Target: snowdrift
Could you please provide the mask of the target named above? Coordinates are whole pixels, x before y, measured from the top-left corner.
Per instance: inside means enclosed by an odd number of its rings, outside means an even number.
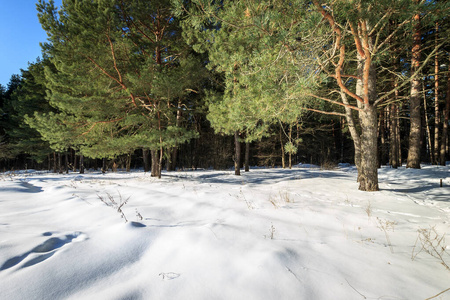
[[[299,165],[291,170],[255,168],[239,177],[227,171],[182,171],[163,174],[160,181],[141,171],[102,174],[96,173],[60,175],[33,171],[0,174],[0,299],[244,299],[413,299],[450,299],[450,171],[449,167],[425,166],[420,170],[384,168],[380,170],[380,192],[359,192],[355,169],[347,164],[335,170],[322,170],[310,165]]]

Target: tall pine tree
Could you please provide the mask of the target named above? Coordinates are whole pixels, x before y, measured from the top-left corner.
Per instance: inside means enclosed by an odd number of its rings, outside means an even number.
[[[161,165],[166,149],[171,149],[195,136],[195,133],[183,129],[177,121],[178,111],[182,109],[184,99],[195,90],[201,78],[200,65],[181,38],[181,34],[177,19],[173,16],[165,1],[154,1],[150,3],[138,1],[86,0],[64,1],[63,7],[58,12],[53,2],[40,1],[38,7],[40,20],[49,37],[49,43],[44,46],[44,50],[56,67],[55,71],[47,70],[50,103],[58,109],[58,113],[51,116],[36,116],[36,123],[40,123],[43,136],[55,135],[49,132],[45,133],[46,128],[54,130],[59,127],[62,131],[62,140],[70,141],[72,146],[88,157],[113,157],[131,152],[138,148],[150,149],[154,153],[152,175],[160,177]],[[44,124],[48,119],[50,123]]]

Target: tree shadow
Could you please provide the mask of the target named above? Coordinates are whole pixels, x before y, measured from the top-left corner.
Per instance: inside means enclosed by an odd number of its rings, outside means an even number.
[[[180,180],[187,180],[201,183],[212,184],[224,184],[226,185],[245,184],[264,185],[270,183],[275,183],[284,181],[293,181],[314,178],[342,178],[349,179],[356,176],[352,173],[351,174],[337,170],[326,170],[299,168],[287,169],[277,168],[271,169],[265,168],[263,169],[251,169],[250,172],[244,172],[242,171],[240,176],[236,176],[233,171],[223,172],[211,171],[211,173],[203,174],[196,176],[179,176],[176,174],[165,174],[165,176]]]
[[[433,201],[450,202],[450,187],[440,187],[438,183],[438,185],[429,183],[424,185],[413,187],[401,187],[403,185],[400,183],[390,183],[392,185],[400,186],[387,189],[382,189],[387,191],[400,193],[411,194],[423,193],[432,198]]]

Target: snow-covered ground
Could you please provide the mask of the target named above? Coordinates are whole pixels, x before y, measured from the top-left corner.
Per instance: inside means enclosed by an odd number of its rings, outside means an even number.
[[[300,165],[291,170],[255,168],[239,177],[232,175],[232,171],[185,171],[165,173],[160,181],[141,171],[102,174],[96,173],[62,175],[30,171],[12,174],[0,174],[0,299],[234,299],[428,299],[450,299],[450,271],[444,264],[450,266],[450,167],[425,166],[420,170],[384,168],[380,170],[380,192],[360,192],[357,188],[355,168],[343,166],[335,170],[321,170],[312,166]],[[442,178],[444,187],[439,187]]]

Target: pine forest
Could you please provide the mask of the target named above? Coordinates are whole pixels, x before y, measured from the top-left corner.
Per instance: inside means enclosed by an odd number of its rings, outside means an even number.
[[[39,20],[48,37],[47,42],[41,44],[42,56],[18,74],[13,74],[7,87],[0,85],[0,171],[27,169],[51,170],[56,173],[84,172],[86,168],[106,171],[141,169],[155,177],[161,177],[162,170],[171,171],[202,168],[233,169],[236,175],[249,171],[249,166],[281,167],[288,168],[300,163],[310,163],[331,169],[339,163],[355,164],[358,172],[359,190],[376,192],[379,188],[378,171],[380,166],[419,168],[421,163],[444,165],[449,161],[450,59],[450,1],[441,0],[357,0],[313,1],[247,0],[238,1],[184,0],[65,0],[60,8],[51,0],[39,0],[36,6]]]

